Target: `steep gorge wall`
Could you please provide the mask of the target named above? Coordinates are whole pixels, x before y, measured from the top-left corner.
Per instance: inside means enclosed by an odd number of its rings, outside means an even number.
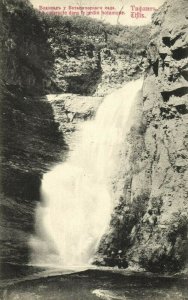
[[[61,153],[65,146],[64,140],[62,135],[58,129],[58,125],[54,119],[52,108],[45,98],[31,98],[22,94],[12,93],[8,91],[4,91],[3,96],[3,101],[1,105],[2,115],[1,125],[3,129],[0,134],[1,142],[1,194],[0,192],[1,232],[0,236],[1,242],[0,256],[1,262],[18,263],[27,263],[29,258],[28,238],[34,231],[36,205],[40,198],[40,188],[42,176],[53,164],[61,160]]]
[[[47,24],[43,18],[34,11],[29,1],[25,0],[11,1],[13,0],[5,0],[0,3],[1,9],[0,21],[1,27],[1,33],[0,37],[1,49],[0,63],[1,69],[1,85],[5,86],[12,89],[12,93],[16,89],[24,94],[37,95],[46,93],[48,90],[48,80],[52,73],[54,58],[51,49],[47,42],[48,36],[48,29]]]
[[[144,116],[148,125],[145,135],[145,140],[146,150],[152,160],[151,177],[151,190],[148,204],[153,210],[153,215],[156,215],[157,227],[153,226],[153,232],[148,242],[146,238],[142,238],[142,243],[147,242],[146,251],[142,257],[141,264],[147,268],[165,270],[169,271],[181,269],[186,265],[188,256],[187,232],[188,220],[188,185],[188,151],[187,144],[188,132],[187,128],[188,116],[188,84],[187,80],[188,44],[187,36],[188,22],[188,6],[186,1],[182,0],[178,2],[167,1],[162,8],[153,18],[153,26],[152,39],[148,47],[148,57],[150,65],[150,71],[144,82],[143,93],[143,110]]]
[[[42,96],[47,90],[46,82],[47,82],[53,60],[50,49],[47,43],[47,36],[45,30],[45,25],[41,19],[36,15],[28,1],[5,1],[1,1],[1,44],[0,67],[1,72],[0,85],[1,115],[0,148],[1,159],[0,206],[0,245],[1,275],[6,274],[7,264],[4,270],[4,263],[27,263],[29,259],[28,238],[34,232],[35,216],[35,209],[40,197],[40,187],[42,175],[45,172],[55,163],[61,160],[61,150],[66,148],[63,136],[59,131],[57,122],[55,122],[52,108],[46,97]]]
[[[188,151],[188,133],[187,129],[188,115],[188,102],[187,93],[188,89],[187,76],[187,46],[188,8],[185,0],[175,2],[170,0],[165,3],[153,17],[153,22],[151,40],[148,46],[148,67],[143,86],[142,96],[137,102],[137,107],[135,117],[136,121],[127,137],[127,154],[125,161],[124,189],[118,205],[115,208],[108,233],[104,236],[99,249],[98,264],[117,264],[118,259],[122,261],[122,265],[128,262],[129,266],[141,267],[153,272],[172,272],[181,270],[187,265],[188,247],[187,235],[188,219],[188,185]]]

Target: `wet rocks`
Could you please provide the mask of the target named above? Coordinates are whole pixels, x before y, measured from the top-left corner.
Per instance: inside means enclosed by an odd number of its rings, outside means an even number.
[[[75,136],[81,125],[83,121],[87,121],[94,117],[97,110],[103,99],[103,97],[84,96],[72,94],[60,94],[56,95],[48,95],[47,97],[52,106],[55,118],[59,125],[59,129],[63,134],[65,141],[68,146],[70,151],[72,148],[72,141],[77,140]]]
[[[94,51],[92,57],[87,56],[87,52],[73,57],[66,56],[66,58],[56,57],[54,67],[54,72],[52,78],[57,90],[60,92],[72,93],[84,95],[90,95],[94,93],[96,89],[98,82],[101,77],[101,72],[100,59],[98,53]]]
[[[144,69],[144,61],[142,55],[135,55],[134,57],[130,57],[130,55],[123,54],[119,54],[115,51],[107,48],[105,48],[100,51],[101,61],[101,78],[95,92],[95,96],[104,96],[119,88],[128,81],[132,80],[132,77],[136,79],[140,77]]]

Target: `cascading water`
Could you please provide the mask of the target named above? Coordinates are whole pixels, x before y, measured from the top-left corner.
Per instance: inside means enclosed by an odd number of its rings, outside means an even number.
[[[128,83],[123,87],[105,98],[98,110],[94,120],[83,122],[80,138],[75,148],[71,153],[67,161],[56,166],[43,177],[41,189],[42,202],[38,206],[36,212],[36,236],[32,237],[30,243],[32,250],[32,263],[43,265],[47,264],[55,266],[79,266],[89,264],[96,251],[101,238],[109,224],[114,202],[113,196],[111,190],[111,179],[116,176],[119,168],[121,153],[125,141],[126,133],[129,131],[131,124],[129,117],[131,108],[138,92],[142,86],[142,79]]]

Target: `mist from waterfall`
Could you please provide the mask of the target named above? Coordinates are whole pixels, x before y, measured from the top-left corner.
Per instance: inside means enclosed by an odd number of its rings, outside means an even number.
[[[110,221],[111,215],[114,205],[113,193],[111,191],[111,179],[116,176],[119,168],[122,150],[125,144],[126,133],[129,131],[131,125],[130,112],[139,90],[141,89],[143,80],[139,79],[128,83],[120,89],[105,97],[96,114],[93,120],[83,122],[79,140],[76,144],[75,148],[65,162],[59,164],[43,176],[41,191],[41,203],[37,205],[36,214],[36,235],[31,238],[30,243],[32,254],[31,263],[39,265],[64,266],[80,266],[87,265],[91,262],[94,255],[97,250],[101,237],[106,231]]]

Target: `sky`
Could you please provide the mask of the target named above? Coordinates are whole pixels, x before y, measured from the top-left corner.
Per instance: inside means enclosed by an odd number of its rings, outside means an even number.
[[[164,0],[106,0],[29,0],[35,8],[39,9],[39,6],[46,7],[56,6],[61,7],[61,11],[63,11],[63,7],[65,7],[64,11],[66,11],[68,15],[71,10],[71,13],[75,11],[78,12],[78,10],[69,9],[69,6],[76,7],[74,6],[95,7],[102,7],[102,12],[105,14],[101,14],[101,8],[99,10],[100,14],[92,17],[102,20],[106,23],[117,24],[117,18],[119,24],[124,25],[145,25],[151,23],[151,16],[153,12],[153,8],[157,9],[166,1]],[[124,13],[118,19],[117,15],[106,15],[106,12],[119,12],[123,6],[122,12]],[[138,8],[145,8],[150,7],[150,11],[144,11],[140,12]],[[87,9],[84,9],[85,13],[91,11]],[[112,9],[107,9],[110,7],[115,7]],[[144,17],[141,17],[141,14],[144,14]]]

